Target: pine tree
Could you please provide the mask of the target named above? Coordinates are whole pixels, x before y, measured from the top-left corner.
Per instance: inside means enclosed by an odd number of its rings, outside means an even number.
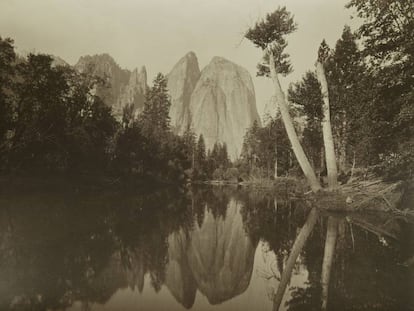
[[[272,79],[276,97],[283,121],[293,150],[305,176],[307,179],[313,191],[317,191],[321,189],[320,184],[300,143],[290,115],[288,106],[282,89],[280,84],[278,75],[286,75],[291,71],[291,67],[288,54],[284,51],[287,46],[286,35],[290,34],[295,31],[297,27],[291,14],[285,7],[279,8],[275,12],[268,14],[265,19],[259,22],[252,28],[247,31],[245,37],[251,41],[264,52],[263,63],[258,65],[258,75],[270,76]]]
[[[12,88],[12,83],[15,72],[15,68],[14,64],[16,57],[13,45],[13,40],[9,39],[10,38],[2,39],[0,36],[0,161],[6,161],[2,158],[6,151],[8,142],[7,133],[11,128],[13,111],[12,106],[12,100],[10,95],[10,91]]]
[[[197,142],[195,157],[195,161],[196,177],[199,179],[204,179],[206,176],[206,148],[204,138],[202,134],[201,134]]]
[[[186,146],[186,150],[185,152],[191,164],[191,168],[194,169],[195,165],[196,141],[196,135],[192,129],[191,128],[190,124],[189,123],[186,129],[183,134],[182,138],[184,143],[185,148]]]
[[[171,104],[167,88],[167,79],[159,72],[153,82],[153,86],[147,91],[143,111],[140,116],[140,122],[141,122],[144,135],[151,137],[158,141],[165,139],[170,130],[170,122],[169,111]]]

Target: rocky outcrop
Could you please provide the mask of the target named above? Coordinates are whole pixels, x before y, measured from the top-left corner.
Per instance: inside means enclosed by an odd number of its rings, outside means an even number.
[[[137,114],[141,112],[144,106],[145,96],[147,85],[147,74],[145,66],[142,66],[140,70],[136,69],[130,74],[130,78],[128,83],[121,94],[117,104],[119,110],[128,105],[132,104]]]
[[[97,87],[97,95],[101,97],[107,105],[112,107],[115,114],[118,118],[122,113],[123,108],[127,105],[133,105],[137,112],[138,111],[142,110],[147,83],[147,76],[145,67],[142,67],[140,71],[136,69],[132,72],[121,68],[109,54],[99,54],[101,55],[87,56],[82,56],[74,67],[81,72],[87,72],[103,79],[104,84]]]
[[[238,65],[220,57],[214,57],[208,65],[202,70],[201,75],[191,96],[190,105],[190,114],[192,117],[192,126],[197,135],[203,134],[207,148],[211,149],[215,142],[226,143],[229,155],[232,160],[238,158],[240,154],[244,136],[246,131],[253,123],[256,119],[260,124],[260,119],[257,110],[255,99],[255,92],[251,77],[247,70]]]
[[[169,114],[173,131],[179,134],[182,134],[191,122],[191,118],[189,106],[192,93],[200,76],[200,71],[197,58],[194,52],[190,52],[182,58],[178,62],[167,76],[168,82],[168,88],[171,98],[171,106]]]

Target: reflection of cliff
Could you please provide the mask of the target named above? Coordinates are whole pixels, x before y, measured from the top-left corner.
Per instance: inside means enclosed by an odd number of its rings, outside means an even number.
[[[166,279],[165,283],[175,298],[186,308],[190,308],[194,302],[197,288],[206,296],[210,303],[217,304],[230,299],[246,290],[249,284],[253,269],[254,249],[250,239],[245,232],[240,211],[241,205],[232,199],[228,205],[225,217],[215,217],[211,209],[206,209],[202,223],[196,224],[194,228],[187,236],[181,231],[169,235],[169,262],[166,269]]]
[[[212,303],[222,302],[240,294],[247,289],[253,269],[254,247],[244,230],[239,203],[226,197],[208,192],[194,204],[162,195],[131,197],[126,200],[117,196],[96,197],[67,195],[57,192],[53,195],[23,195],[9,196],[5,200],[0,191],[0,202],[3,208],[0,214],[0,310],[7,310],[13,306],[18,309],[45,310],[52,306],[63,309],[75,303],[106,304],[119,289],[136,289],[145,296],[149,291],[143,290],[145,278],[146,290],[151,287],[162,296],[162,284],[183,307],[190,308],[194,305],[197,289]],[[169,209],[154,202],[170,202]],[[114,212],[113,206],[123,206]]]
[[[177,301],[187,308],[191,308],[194,304],[197,287],[191,272],[189,268],[186,253],[189,239],[182,230],[171,234],[168,239],[169,248],[168,253],[169,260],[165,272],[165,284]]]
[[[253,269],[254,252],[254,248],[249,238],[244,231],[242,219],[240,212],[240,206],[236,201],[231,200],[227,210],[226,217],[215,218],[210,211],[206,211],[203,222],[201,226],[195,225],[194,231],[190,234],[191,239],[187,253],[189,265],[199,289],[208,299],[210,303],[217,304],[229,299],[243,292],[247,289]]]

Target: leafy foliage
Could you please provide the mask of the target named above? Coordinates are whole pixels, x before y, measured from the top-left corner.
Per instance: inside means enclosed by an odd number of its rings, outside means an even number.
[[[282,120],[278,117],[270,119],[264,127],[260,127],[256,121],[247,131],[244,138],[242,153],[242,160],[239,164],[239,170],[246,172],[244,176],[247,179],[249,176],[269,178],[273,178],[275,173],[275,162],[277,162],[277,176],[288,175],[293,167],[292,158],[292,153],[289,141]]]
[[[278,73],[285,75],[291,72],[292,68],[289,59],[289,54],[285,53],[284,51],[287,45],[287,42],[285,36],[293,32],[298,28],[291,13],[286,10],[286,7],[280,7],[272,13],[266,15],[264,19],[256,23],[254,27],[251,28],[246,32],[245,37],[254,43],[254,45],[265,51],[263,59],[263,63],[258,64],[258,76],[269,76],[270,72],[268,65],[269,65],[269,53],[273,54],[275,62],[275,66]]]
[[[29,54],[26,59],[16,57],[12,39],[0,39],[0,77],[1,81],[0,98],[0,142],[1,170],[34,173],[94,174],[116,178],[149,178],[157,181],[168,182],[185,181],[184,171],[192,165],[185,147],[187,138],[178,137],[171,132],[168,113],[171,105],[167,88],[167,81],[161,73],[156,76],[153,86],[147,90],[144,108],[138,119],[135,115],[133,106],[124,107],[122,119],[116,120],[111,110],[96,93],[103,81],[87,72],[81,73],[67,66],[54,66],[52,56]]]

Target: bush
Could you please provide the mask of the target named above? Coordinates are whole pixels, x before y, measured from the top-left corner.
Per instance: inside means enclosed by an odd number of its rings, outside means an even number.
[[[214,180],[223,180],[224,178],[224,173],[225,173],[223,169],[222,168],[219,168],[215,169],[212,176]]]
[[[238,182],[239,172],[237,168],[228,168],[224,173],[224,179],[229,181],[233,181]]]
[[[377,172],[381,174],[385,180],[389,180],[390,181],[395,180],[408,179],[413,176],[414,168],[414,142],[410,142],[403,145],[400,149],[398,153],[393,153],[382,157],[382,161],[377,168]]]

